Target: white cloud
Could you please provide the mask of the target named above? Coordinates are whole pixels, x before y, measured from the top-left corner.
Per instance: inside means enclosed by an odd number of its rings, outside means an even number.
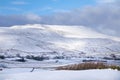
[[[116,1],[117,0],[97,0],[98,2],[103,3],[112,3]]]
[[[18,25],[31,24],[36,24],[40,23],[41,19],[42,18],[38,15],[34,14],[26,14],[22,15],[0,15],[0,26],[7,26]]]
[[[17,11],[21,11],[23,9],[12,7],[0,7],[1,10],[8,10]]]
[[[120,3],[120,0],[94,0],[98,3],[103,4],[116,4]]]
[[[24,5],[29,4],[27,2],[23,1],[15,1],[11,2],[11,4],[18,5]]]
[[[71,11],[69,12],[65,12],[61,13],[63,12],[58,13],[55,15],[43,19],[42,21],[44,21],[44,23],[51,24],[69,25],[83,25],[91,28],[106,34],[116,36],[120,36],[120,16],[119,11],[120,13],[120,7],[118,6],[116,6],[112,5],[114,6],[108,5],[110,6],[106,5],[108,6],[104,5],[101,5],[97,6],[89,6],[85,8]]]
[[[40,11],[45,11],[54,9],[51,7],[43,7],[45,8],[40,8]]]
[[[51,0],[55,2],[59,0]]]
[[[58,13],[65,13],[63,12],[67,13],[65,12],[70,12],[70,10],[59,9],[55,9],[54,11],[53,9],[53,12]]]
[[[41,17],[37,15],[33,14],[29,14],[24,16],[30,21],[32,21],[39,22],[41,19]]]

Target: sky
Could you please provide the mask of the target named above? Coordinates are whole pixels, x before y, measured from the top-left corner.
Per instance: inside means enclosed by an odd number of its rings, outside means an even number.
[[[8,27],[16,25],[35,24],[43,24],[62,25],[80,25],[88,27],[97,31],[101,33],[106,34],[111,36],[115,36],[120,37],[120,0],[0,0],[0,27]]]
[[[13,14],[29,14],[29,13],[33,14],[44,15],[48,15],[52,14],[56,12],[61,12],[62,10],[62,12],[66,11],[64,12],[69,11],[75,9],[80,8],[87,5],[94,5],[95,3],[95,1],[93,0],[1,0],[0,5],[1,5],[0,8],[0,14],[8,15]]]

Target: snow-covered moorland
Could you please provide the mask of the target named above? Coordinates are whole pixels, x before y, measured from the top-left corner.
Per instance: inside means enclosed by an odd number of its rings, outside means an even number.
[[[28,55],[41,56],[46,56],[50,58],[54,58],[56,56],[76,57],[88,56],[92,56],[92,57],[96,56],[99,57],[108,56],[112,54],[116,54],[119,58],[120,46],[120,38],[109,36],[102,34],[90,29],[83,26],[69,26],[51,25],[45,25],[35,24],[33,25],[14,26],[8,27],[0,27],[0,55],[4,55],[7,57],[15,57],[19,55],[24,57]]]
[[[98,53],[99,52],[104,52],[120,51],[119,48],[118,49],[120,43],[118,42],[120,39],[115,37],[104,35],[92,30],[82,26],[67,26],[49,25],[26,25],[22,26],[15,26],[4,28],[6,27],[0,28],[0,47],[2,50],[9,49],[14,49],[19,51],[19,50],[27,52],[41,52],[48,51],[48,52],[53,50],[53,51],[57,50],[68,51],[85,51],[90,53],[89,51]],[[102,46],[103,48],[101,48]],[[112,47],[112,51],[111,49]],[[103,46],[104,44],[104,47]]]

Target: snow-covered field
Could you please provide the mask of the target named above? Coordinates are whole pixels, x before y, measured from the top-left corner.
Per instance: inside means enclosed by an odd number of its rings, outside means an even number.
[[[108,69],[98,70],[89,70],[73,71],[65,71],[49,70],[45,70],[37,69],[33,71],[35,72],[31,72],[30,73],[31,69],[22,69],[18,68],[16,69],[6,69],[1,72],[0,73],[0,80],[120,80],[120,71]]]
[[[120,65],[120,38],[118,37],[108,36],[87,28],[83,26],[70,26],[50,25],[45,25],[36,24],[32,25],[15,26],[7,27],[0,27],[0,67],[8,67],[3,69],[3,71],[0,71],[0,80],[120,80],[120,71],[112,70],[108,69],[100,70],[96,70],[66,71],[62,71],[54,70],[55,67],[63,65],[74,64],[83,62],[83,60],[88,60],[86,59],[101,61],[105,62],[109,64]],[[48,58],[42,61],[36,60],[35,61],[35,57],[36,57],[40,59],[41,55],[44,58]],[[26,62],[21,62],[17,60],[19,60],[24,58]],[[38,68],[31,72],[30,72],[33,67]]]
[[[72,70],[55,70],[55,67],[71,64],[80,63],[81,59],[78,59],[74,58],[76,59],[66,60],[59,60],[59,62],[54,62],[57,60],[49,60],[41,61],[37,61],[21,62],[23,63],[19,62],[14,62],[16,61],[12,62],[8,61],[8,63],[6,65],[9,67],[13,67],[11,68],[3,68],[2,72],[1,70],[0,73],[0,80],[120,80],[120,71],[108,69],[104,69],[98,70],[100,69],[93,70],[95,69],[91,70],[80,70],[76,71]],[[116,61],[109,61],[109,63],[113,64],[117,63]],[[31,72],[33,68],[34,66],[34,68],[33,72]],[[118,64],[120,64],[120,61],[119,62],[118,60]]]

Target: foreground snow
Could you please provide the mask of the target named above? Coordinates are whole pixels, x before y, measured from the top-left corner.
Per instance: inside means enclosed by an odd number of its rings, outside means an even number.
[[[0,72],[0,80],[120,80],[120,76],[118,75],[120,75],[120,71],[112,70],[108,69],[102,70],[91,70],[75,71],[58,71],[42,70],[38,70],[40,69],[33,71],[35,72],[29,72],[29,69],[27,69],[23,71],[19,69],[11,69],[13,70],[8,70],[8,73],[6,73],[7,71],[5,72],[4,70],[2,74],[2,72]],[[12,73],[9,72],[13,71],[12,72]]]

